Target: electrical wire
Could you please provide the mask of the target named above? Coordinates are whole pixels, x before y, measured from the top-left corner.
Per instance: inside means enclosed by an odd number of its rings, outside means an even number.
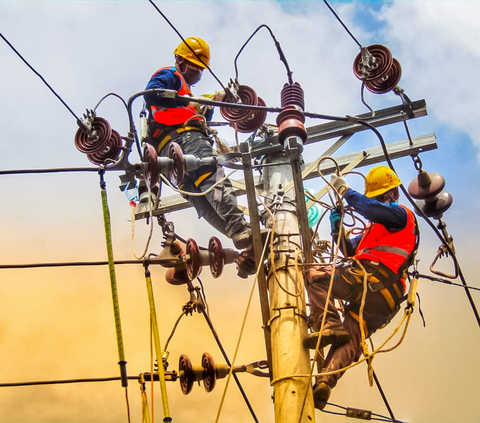
[[[50,385],[63,384],[86,383],[93,383],[115,381],[120,381],[122,377],[115,377],[93,378],[64,379],[60,380],[35,381],[4,383],[0,383],[0,387],[20,387],[31,386]],[[138,376],[128,376],[127,379],[130,380],[138,380]]]
[[[39,268],[62,267],[67,267],[90,266],[102,266],[109,265],[109,261],[94,261],[90,262],[87,261],[83,262],[68,262],[46,263],[17,264],[0,264],[0,269],[18,269]],[[116,260],[113,262],[115,265],[132,264],[141,264],[141,262],[137,260]]]
[[[4,36],[1,32],[0,36],[6,43],[18,56],[44,83],[50,90],[61,102],[78,122],[82,122],[80,120],[70,107],[68,105],[55,91],[48,83],[41,74],[34,69],[28,62],[15,48]]]
[[[156,10],[164,19],[176,33],[181,39],[182,41],[191,51],[197,58],[201,63],[203,63],[214,78],[220,85],[224,90],[225,88],[221,81],[220,80],[214,73],[208,65],[203,62],[203,61],[190,46],[185,40],[183,36],[181,34],[162,11],[158,8],[152,0],[148,0]]]
[[[238,58],[243,50],[250,41],[258,31],[262,28],[266,28],[269,32],[274,41],[275,45],[280,56],[280,60],[284,63],[285,67],[286,67],[289,84],[293,84],[292,76],[293,72],[290,69],[286,58],[280,46],[280,44],[277,40],[273,32],[266,24],[262,24],[256,29],[243,45],[240,49],[236,56],[234,60],[235,76],[236,80],[238,80],[238,71],[237,62]]]
[[[345,30],[360,48],[362,48],[362,46],[345,24],[343,22],[338,15],[334,10],[329,4],[327,1],[328,0],[324,0],[324,2],[329,9],[343,27]]]
[[[439,282],[450,285],[464,288],[472,290],[480,291],[480,288],[467,285],[460,284],[451,282],[451,281],[446,279],[434,277],[428,275],[418,274],[414,272],[407,272],[408,275],[425,279],[433,281]]]
[[[373,417],[370,419],[372,420],[399,423],[406,423],[399,420],[393,420],[387,417],[380,414],[374,413],[370,413],[377,418]],[[347,407],[342,406],[334,403],[326,403],[332,407],[336,407],[344,410],[347,411]],[[344,416],[347,414],[344,414],[327,410],[320,410],[324,413]]]
[[[0,170],[0,175],[9,175],[32,174],[57,173],[83,172],[99,172],[99,167],[70,167],[68,168],[58,168],[36,169],[20,169],[4,170]]]

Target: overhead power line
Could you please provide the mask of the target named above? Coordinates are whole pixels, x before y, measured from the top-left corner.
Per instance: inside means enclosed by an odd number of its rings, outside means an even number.
[[[44,78],[41,74],[34,69],[28,62],[15,48],[4,36],[1,32],[0,36],[7,44],[19,57],[44,83],[50,90],[61,102],[73,116],[76,120],[76,121],[80,122],[80,120],[73,111],[63,99],[56,92]]]

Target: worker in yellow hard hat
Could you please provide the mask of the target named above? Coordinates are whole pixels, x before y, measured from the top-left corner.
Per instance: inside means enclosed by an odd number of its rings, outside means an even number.
[[[236,248],[243,249],[251,245],[252,233],[242,211],[238,208],[235,193],[230,181],[224,178],[223,168],[214,160],[208,160],[216,155],[212,147],[213,141],[208,135],[209,129],[204,122],[210,120],[213,109],[204,114],[196,107],[188,103],[178,101],[174,98],[164,98],[155,91],[143,95],[149,110],[149,135],[146,140],[156,148],[158,154],[166,156],[171,143],[178,143],[184,154],[193,155],[200,159],[205,159],[202,166],[186,173],[181,189],[194,195],[186,194],[186,198],[195,208],[199,216],[205,218],[212,226],[225,235],[231,238]],[[146,90],[157,89],[175,90],[178,96],[186,97],[192,95],[190,87],[200,80],[204,69],[210,65],[210,48],[204,40],[198,37],[189,37],[182,41],[174,50],[175,65],[161,68],[155,72],[146,86]],[[210,189],[216,184],[215,189]]]
[[[377,166],[369,171],[365,179],[365,190],[364,195],[349,188],[345,178],[341,176],[332,175],[331,184],[340,199],[344,199],[355,211],[370,221],[364,233],[354,238],[346,239],[340,226],[342,215],[341,207],[333,209],[330,216],[332,234],[343,250],[344,260],[336,265],[331,294],[327,304],[326,300],[333,269],[331,265],[315,266],[306,272],[306,281],[314,332],[308,335],[304,342],[305,347],[315,349],[320,335],[321,323],[325,313],[325,322],[321,335],[320,347],[331,346],[320,373],[332,372],[348,366],[359,359],[362,353],[360,324],[364,325],[365,337],[371,336],[376,330],[390,322],[399,309],[404,297],[406,289],[405,281],[407,268],[413,263],[419,240],[418,226],[414,214],[407,207],[398,204],[400,179],[393,170],[385,166]],[[318,376],[314,386],[314,399],[316,408],[323,409],[328,401],[331,391],[344,372]],[[364,286],[364,272],[367,272],[368,287],[363,310],[363,322],[360,322],[360,310]],[[345,316],[342,322],[333,299],[339,299],[345,302]]]

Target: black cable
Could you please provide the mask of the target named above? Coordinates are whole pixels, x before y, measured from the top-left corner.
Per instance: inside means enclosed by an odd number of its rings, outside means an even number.
[[[327,1],[328,0],[324,0],[324,2],[339,22],[344,28],[346,31],[359,47],[362,48],[362,46],[359,42],[354,36],[348,28],[343,22]]]
[[[19,57],[44,83],[51,91],[62,103],[68,110],[73,116],[76,120],[78,122],[80,122],[80,120],[72,110],[67,104],[54,90],[41,75],[41,74],[36,71],[26,60],[3,35],[4,34],[0,33],[0,36],[8,45]]]
[[[377,376],[374,370],[372,370],[374,380],[381,396],[388,411],[393,422],[397,422],[397,421],[390,406],[385,394],[381,386]]]
[[[207,312],[205,311],[206,307],[203,308],[202,313],[207,323],[218,346],[228,366],[232,367],[231,363],[225,350],[214,327],[211,319]],[[236,373],[232,372],[232,375],[251,414],[255,422],[260,423],[259,422],[247,396],[240,382]]]
[[[66,172],[64,173],[73,172],[98,172],[100,168],[96,167],[81,167],[77,168],[61,168],[39,169],[24,169],[4,170],[0,170],[0,175],[6,175],[27,174],[32,174],[55,173],[59,173]]]
[[[379,417],[380,418],[376,418],[372,417],[371,420],[382,421],[388,422],[392,422],[392,420],[386,416],[372,412],[370,415]],[[347,414],[325,410],[321,410],[322,412],[335,415],[340,415],[344,416]],[[328,403],[328,405],[342,409],[346,411],[347,409],[348,408],[334,403]],[[407,423],[397,420],[393,423]]]
[[[418,277],[433,281],[439,282],[450,285],[460,287],[466,288],[468,289],[480,291],[480,288],[470,286],[466,286],[462,284],[454,283],[449,280],[441,278],[438,278],[427,275],[420,274],[415,272],[407,272],[407,274],[414,277]]]
[[[170,21],[166,16],[155,4],[152,0],[148,0],[157,11],[165,20],[181,39],[183,43],[187,46],[198,59],[200,62],[204,64],[214,78],[220,85],[222,89],[226,89],[222,83],[207,64],[205,64],[192,48],[187,44],[184,38],[181,34]]]
[[[418,206],[405,188],[401,183],[400,188],[408,200],[413,206],[417,214],[424,218],[424,219],[446,248],[454,261],[460,278],[478,325],[480,328],[480,316],[470,292],[459,263],[455,254],[448,242],[438,230],[433,223]],[[361,120],[357,120],[357,122],[371,129],[377,136],[380,142],[386,160],[390,168],[397,173],[388,153],[384,139],[376,127],[365,121]]]
[[[97,378],[75,379],[60,380],[38,381],[24,382],[4,383],[0,383],[0,387],[21,387],[28,386],[49,385],[60,384],[83,383],[101,382],[116,381],[121,380],[121,377],[108,377],[104,378]],[[133,380],[138,380],[138,376],[130,376],[126,379]]]
[[[61,267],[67,267],[90,266],[103,266],[108,265],[108,261],[96,261],[92,262],[70,262],[44,263],[22,264],[0,264],[0,269],[19,269],[38,268]],[[119,265],[128,264],[142,264],[142,262],[137,260],[115,260],[114,263]]]
[[[238,73],[237,60],[243,50],[249,42],[254,36],[261,28],[266,28],[269,32],[272,38],[273,39],[281,60],[284,64],[286,68],[289,84],[293,84],[292,76],[293,72],[290,69],[287,61],[279,42],[277,41],[273,32],[267,25],[263,24],[256,29],[243,45],[237,54],[234,60],[234,66],[235,70],[236,80],[238,80]]]

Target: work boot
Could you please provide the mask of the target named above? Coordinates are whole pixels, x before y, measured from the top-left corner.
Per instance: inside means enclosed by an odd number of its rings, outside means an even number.
[[[251,229],[247,226],[244,226],[241,230],[235,233],[231,236],[232,242],[233,240],[234,246],[238,249],[244,249],[248,247],[252,244],[252,233]]]
[[[323,410],[327,403],[331,394],[331,387],[327,383],[323,382],[318,382],[313,386],[314,406],[316,409]]]
[[[345,344],[350,341],[350,334],[342,327],[340,326],[336,328],[327,328],[322,331],[322,335],[319,348],[323,348],[329,345],[337,347]],[[303,341],[304,347],[314,350],[315,351],[319,335],[319,332],[314,332],[306,336]]]

